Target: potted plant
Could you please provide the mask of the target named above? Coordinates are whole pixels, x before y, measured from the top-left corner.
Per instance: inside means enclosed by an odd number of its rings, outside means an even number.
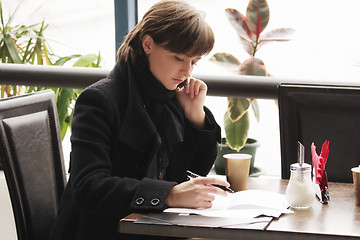
[[[290,28],[279,28],[271,30],[267,32],[263,32],[269,21],[270,13],[268,4],[266,0],[249,0],[245,16],[235,9],[231,8],[225,9],[226,15],[231,24],[237,32],[242,46],[250,57],[242,63],[235,57],[228,53],[216,53],[209,59],[218,63],[231,69],[237,68],[237,74],[243,75],[270,76],[266,69],[264,62],[260,59],[255,57],[258,50],[265,44],[276,41],[290,41],[289,36],[293,34],[294,30]],[[228,97],[228,103],[227,110],[224,116],[225,140],[227,146],[232,150],[238,152],[243,149],[247,142],[249,142],[248,133],[250,122],[248,111],[251,105],[257,121],[259,118],[259,112],[256,99],[238,98]],[[215,169],[218,174],[222,174],[224,169],[217,169],[216,164],[223,166],[222,152],[220,150],[218,158],[215,164]],[[254,165],[255,153],[251,153],[253,157],[250,169],[250,175],[258,170]],[[251,139],[252,143],[257,140]],[[223,145],[221,148],[225,148]]]
[[[6,20],[4,18],[1,0],[0,1],[0,64],[7,64],[16,63],[14,64],[51,65],[62,66],[72,60],[76,60],[72,66],[77,67],[100,67],[101,58],[100,54],[88,54],[84,55],[78,54],[62,57],[57,56],[52,52],[47,40],[44,35],[44,31],[47,29],[48,25],[43,22],[29,25],[20,24],[14,26],[11,24],[15,15],[16,11]],[[50,88],[55,92],[61,134],[62,140],[70,127],[73,114],[73,103],[83,89],[57,88]],[[47,89],[49,87],[20,86],[5,85],[0,85],[0,98],[4,98]],[[0,163],[0,171],[2,168],[1,161]]]
[[[52,52],[44,33],[49,25],[44,22],[28,25],[21,24],[13,26],[11,24],[15,15],[16,11],[10,16],[6,22],[3,16],[2,4],[0,0],[0,63],[7,63],[41,65],[47,65],[62,66],[72,60],[76,60],[72,66],[75,67],[100,67],[101,58],[100,54],[88,54],[84,55],[78,54],[62,57],[57,56]],[[50,88],[55,92],[62,140],[70,127],[73,111],[72,104],[83,89],[57,88]],[[42,90],[48,87],[36,87],[22,86],[0,85],[0,98],[8,97]]]

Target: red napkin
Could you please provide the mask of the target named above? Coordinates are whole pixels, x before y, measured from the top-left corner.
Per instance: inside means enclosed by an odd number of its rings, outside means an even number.
[[[316,147],[314,143],[312,143],[311,148],[312,157],[312,161],[314,173],[314,180],[315,184],[319,185],[319,186],[321,193],[321,202],[326,203],[330,200],[328,188],[327,177],[325,169],[325,166],[328,158],[329,152],[329,143],[327,140],[323,143],[320,155],[319,157],[316,152]]]

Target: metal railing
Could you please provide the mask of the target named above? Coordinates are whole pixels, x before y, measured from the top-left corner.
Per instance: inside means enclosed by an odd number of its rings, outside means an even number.
[[[48,66],[13,64],[0,64],[0,85],[14,85],[37,86],[51,87],[72,88],[77,88],[82,89],[95,82],[107,76],[110,70],[95,68],[91,68]],[[301,79],[288,79],[272,77],[249,76],[235,75],[194,74],[194,77],[201,79],[207,83],[209,96],[241,97],[265,99],[277,99],[277,88],[280,83],[290,83],[338,85],[360,86],[359,83],[340,81],[324,81],[316,80],[316,81]]]

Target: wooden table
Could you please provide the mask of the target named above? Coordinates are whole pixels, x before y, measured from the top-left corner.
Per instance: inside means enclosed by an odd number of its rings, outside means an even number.
[[[265,231],[246,229],[233,229],[198,227],[190,227],[166,225],[148,224],[137,224],[133,222],[142,216],[141,214],[132,214],[121,220],[119,224],[119,232],[124,233],[191,238],[235,239],[250,239],[259,240],[264,239],[268,240],[275,239],[302,239],[311,240],[334,239],[338,240],[345,239],[360,239],[360,206],[355,205],[355,200],[353,184],[343,183],[329,183],[330,200],[329,204],[321,204],[317,199],[311,208],[302,210],[292,209],[295,213],[283,215],[279,218],[272,221]],[[258,189],[285,193],[286,188],[288,181],[279,179],[257,178],[250,178],[248,188],[251,189]]]

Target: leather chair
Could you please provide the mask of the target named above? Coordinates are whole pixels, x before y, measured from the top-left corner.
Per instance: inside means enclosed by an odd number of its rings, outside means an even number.
[[[322,146],[325,140],[329,140],[329,155],[325,169],[327,173],[328,181],[345,182],[352,183],[352,175],[351,168],[360,165],[360,87],[338,86],[312,85],[298,84],[281,84],[279,87],[279,111],[282,178],[287,180],[290,175],[290,164],[297,162],[297,142],[300,141],[305,147],[305,162],[312,165],[311,146],[311,142],[315,143],[317,153],[320,154]]]
[[[49,233],[57,213],[59,201],[64,189],[66,182],[62,149],[62,144],[60,135],[58,118],[54,92],[51,90],[46,90],[40,92],[8,98],[0,100],[0,158],[3,164],[5,175],[13,210],[17,233],[19,240],[43,240],[48,239]]]

